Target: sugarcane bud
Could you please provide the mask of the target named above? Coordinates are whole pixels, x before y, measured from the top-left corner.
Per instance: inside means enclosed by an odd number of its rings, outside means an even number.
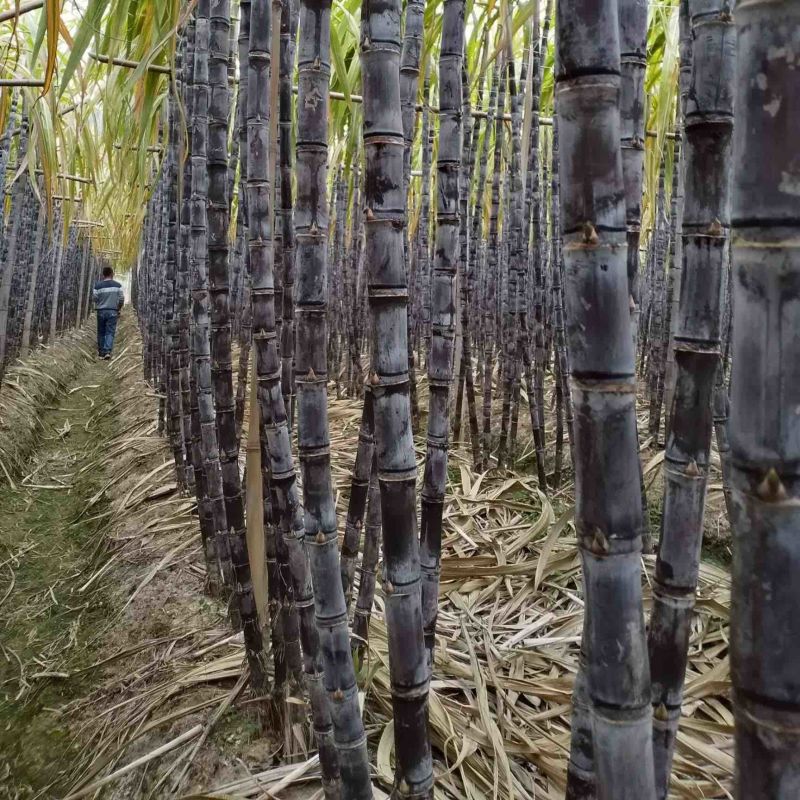
[[[707,234],[711,236],[718,237],[722,235],[723,229],[720,220],[715,218],[710,224],[707,229]]]
[[[380,384],[380,380],[376,372],[373,372],[370,377],[370,382],[372,386],[376,386]]]
[[[603,531],[598,528],[595,528],[591,545],[592,552],[605,554],[609,552],[609,543],[607,538]]]
[[[344,699],[344,695],[343,691],[339,688],[338,688],[334,691],[333,695],[334,699],[338,702],[340,702]]]
[[[319,56],[316,56],[313,62],[312,67],[314,70],[319,70],[321,66],[321,62]]]
[[[395,589],[393,585],[390,581],[386,580],[383,587],[384,592],[387,596],[393,594]]]
[[[325,544],[326,539],[324,533],[321,531],[319,531],[316,536],[315,539],[316,544],[321,545]]]
[[[375,218],[374,214],[371,208],[367,206],[365,213],[365,214],[367,221],[373,221]]]
[[[401,796],[405,796],[408,792],[409,787],[407,782],[405,778],[401,778],[398,788]]]
[[[779,502],[787,499],[787,492],[778,474],[774,468],[770,468],[765,477],[758,486],[756,491],[760,499],[766,502]]]
[[[310,234],[313,236],[317,236],[319,232],[319,229],[317,225],[316,220],[313,220],[310,229]]]
[[[307,380],[310,382],[316,381],[317,376],[316,375],[313,369],[313,367],[312,366],[309,370],[307,377]]]
[[[653,713],[655,718],[661,721],[666,721],[669,719],[668,710],[663,702],[658,704],[655,708]]]
[[[583,223],[583,235],[585,244],[596,245],[600,241],[594,226],[591,222],[587,221]]]
[[[695,460],[691,459],[687,465],[684,470],[684,474],[688,477],[697,477],[700,475],[700,471]]]

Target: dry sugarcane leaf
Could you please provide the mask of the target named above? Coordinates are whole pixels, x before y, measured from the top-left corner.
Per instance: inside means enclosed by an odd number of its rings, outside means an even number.
[[[394,771],[392,765],[392,755],[394,751],[394,726],[392,720],[384,726],[379,742],[377,753],[377,759],[376,763],[378,779],[382,781],[389,786],[393,786],[394,776]]]

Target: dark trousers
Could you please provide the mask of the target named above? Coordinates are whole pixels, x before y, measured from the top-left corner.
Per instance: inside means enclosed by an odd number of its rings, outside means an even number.
[[[97,335],[98,351],[100,356],[110,354],[113,348],[114,341],[119,313],[113,310],[98,310],[97,315]]]

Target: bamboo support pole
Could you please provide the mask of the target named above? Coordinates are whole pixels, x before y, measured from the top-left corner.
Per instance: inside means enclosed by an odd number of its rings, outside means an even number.
[[[359,103],[363,103],[363,96],[351,93],[349,96],[341,92],[334,91],[330,91],[329,95],[331,100]],[[539,116],[539,125],[549,126],[553,125],[553,117]],[[488,112],[478,109],[471,111],[473,117],[482,119],[487,117]],[[511,122],[511,114],[505,114],[493,116],[507,122]],[[653,130],[647,130],[645,135],[649,138],[657,138],[657,132]],[[433,106],[428,105],[428,110],[432,113],[437,115],[440,113],[438,108]],[[675,139],[677,135],[673,132],[666,132],[666,137],[670,139]],[[417,104],[415,107],[420,113],[423,109],[423,104]],[[292,90],[294,94],[298,94],[298,87],[293,85]]]
[[[21,5],[17,8],[0,13],[0,23],[17,19],[21,16],[32,11],[40,9],[44,6],[44,0],[34,0],[26,4]]]
[[[89,185],[94,185],[94,180],[80,176],[63,173],[56,173],[56,177],[60,179]],[[13,164],[6,167],[6,172],[14,172],[19,168]],[[44,171],[41,169],[36,169],[34,174],[43,175]]]
[[[0,87],[42,87],[45,85],[45,81],[41,79],[25,78],[0,78]]]
[[[141,66],[141,62],[104,55],[89,51],[89,55],[93,59],[100,62],[108,64],[132,69],[136,69]],[[149,71],[169,75],[173,74],[171,68],[161,65],[149,64],[144,68]]]
[[[163,147],[159,145],[152,146],[148,146],[146,149],[148,153],[159,153],[163,152]],[[137,146],[129,146],[131,147],[123,148],[132,151],[138,151],[140,148]],[[122,145],[116,143],[112,146],[119,151],[123,149]],[[151,188],[148,183],[145,188]]]

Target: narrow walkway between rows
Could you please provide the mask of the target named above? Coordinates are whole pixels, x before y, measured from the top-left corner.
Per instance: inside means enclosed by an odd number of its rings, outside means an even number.
[[[106,580],[108,560],[104,526],[108,524],[105,474],[102,465],[103,447],[118,423],[121,412],[114,399],[118,378],[113,365],[92,358],[90,332],[85,332],[70,354],[75,374],[48,405],[31,411],[40,415],[32,451],[23,469],[0,487],[0,700],[0,785],[9,787],[10,797],[29,797],[59,778],[53,771],[54,759],[68,763],[77,748],[58,713],[60,707],[92,686],[92,672],[84,670],[103,643],[98,635],[110,609]],[[26,393],[24,369],[4,385],[4,391]],[[58,380],[42,372],[44,380]],[[42,398],[27,398],[31,405]]]

